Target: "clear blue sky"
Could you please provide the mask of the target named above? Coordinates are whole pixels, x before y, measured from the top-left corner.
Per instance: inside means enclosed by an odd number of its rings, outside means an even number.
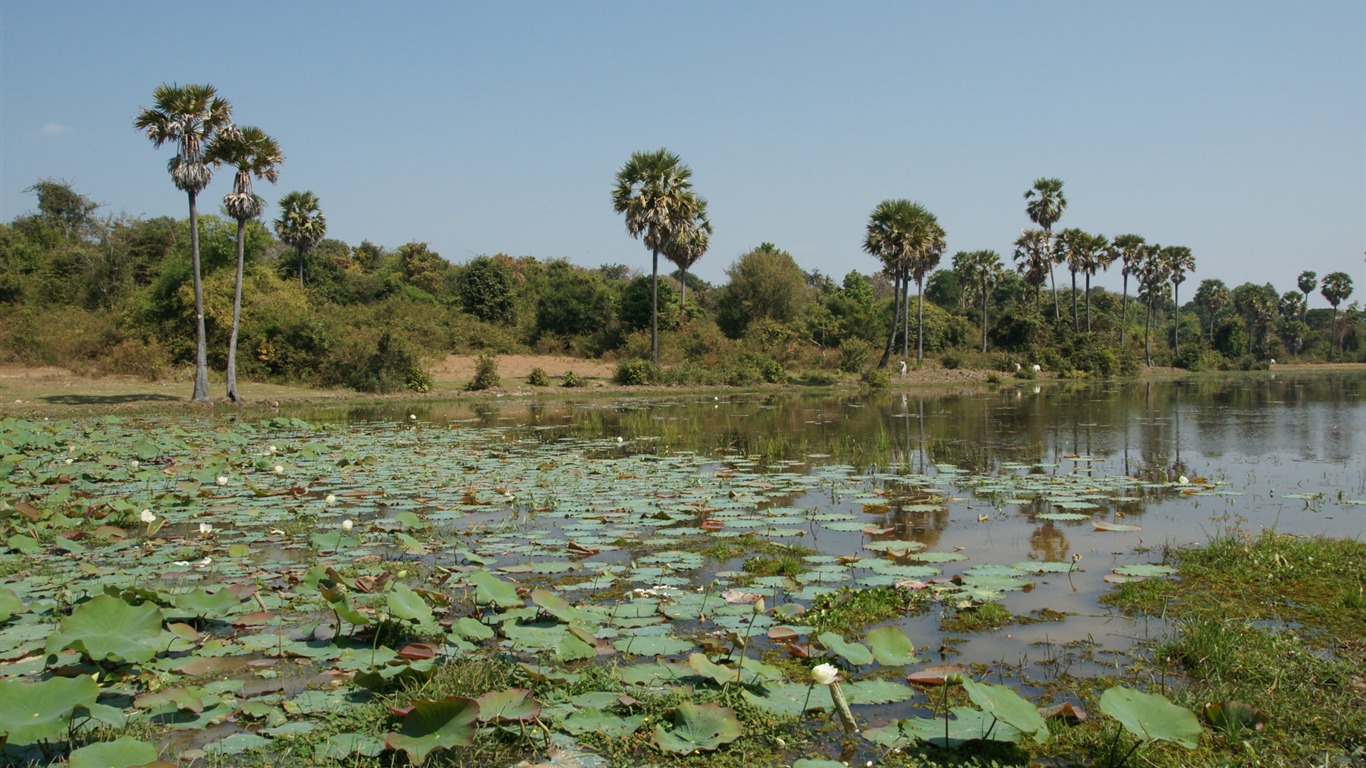
[[[696,189],[708,198],[716,234],[697,272],[715,283],[742,253],[766,240],[788,249],[802,266],[836,276],[877,266],[859,249],[870,210],[883,198],[910,197],[936,213],[948,234],[949,252],[990,248],[1009,260],[1012,241],[1026,225],[1023,192],[1041,175],[1062,178],[1070,205],[1059,225],[1112,235],[1129,232],[1194,250],[1199,279],[1268,282],[1288,291],[1300,270],[1348,271],[1366,296],[1366,8],[1362,0],[1083,2],[529,2],[499,3],[244,2],[235,4],[0,0],[0,221],[34,210],[30,184],[45,178],[65,180],[115,214],[186,216],[185,201],[165,172],[170,149],[156,150],[131,124],[159,82],[212,83],[234,104],[236,121],[259,126],[279,139],[287,157],[278,185],[256,188],[272,203],[288,190],[308,189],[319,195],[332,236],[356,245],[364,238],[388,247],[421,240],[455,263],[495,252],[649,269],[649,255],[609,205],[614,174],[633,151],[668,147],[693,167]],[[203,197],[203,210],[215,211],[232,178],[221,170]],[[1100,283],[1118,288],[1117,268]]]

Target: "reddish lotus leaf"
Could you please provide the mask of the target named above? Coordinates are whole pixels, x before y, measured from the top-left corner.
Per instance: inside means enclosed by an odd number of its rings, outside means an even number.
[[[1040,709],[1040,715],[1046,718],[1054,718],[1061,719],[1070,724],[1078,723],[1087,721],[1089,717],[1083,708],[1069,702],[1067,702]]]
[[[710,532],[714,532],[722,530],[724,527],[724,522],[719,520],[709,519],[702,522],[700,527],[704,530]]]
[[[784,627],[780,626],[769,629],[767,634],[770,640],[781,643],[790,643],[795,642],[801,634],[789,627]]]
[[[62,531],[57,534],[60,537],[75,541],[76,540],[83,540],[88,536],[88,532],[83,530],[71,530],[67,531]]]
[[[891,527],[880,527],[872,525],[864,526],[862,533],[873,536],[878,536],[887,535],[895,532],[895,528]]]
[[[275,615],[265,611],[258,611],[251,613],[233,617],[229,622],[233,627],[241,627],[260,626],[269,624]]]
[[[226,589],[240,601],[244,601],[250,598],[256,594],[258,590],[257,585],[252,583],[235,583],[227,586]]]
[[[401,718],[405,717],[415,709],[411,704],[405,707],[397,707],[391,706],[387,707],[388,711],[395,716]]]
[[[567,546],[567,550],[571,555],[580,556],[591,556],[599,553],[600,549],[580,544],[574,541],[570,541]]]
[[[427,643],[420,643],[414,642],[405,646],[396,653],[399,658],[410,660],[422,660],[435,658],[438,652],[436,647]]]
[[[180,622],[176,622],[167,624],[167,629],[181,639],[191,643],[198,643],[200,639],[200,635],[194,628],[187,624]]]
[[[102,525],[94,530],[94,534],[103,538],[110,539],[116,539],[121,540],[127,537],[128,533],[122,528],[111,525]]]
[[[935,686],[947,684],[951,685],[960,683],[962,678],[970,677],[970,670],[962,665],[951,664],[928,667],[911,673],[906,678],[908,682],[915,684]]]
[[[1140,526],[1129,524],[1106,522],[1108,521],[1092,520],[1093,526],[1096,531],[1123,532],[1136,532],[1141,530]]]
[[[13,508],[20,515],[32,521],[38,521],[43,517],[42,512],[35,507],[29,502],[23,500],[14,503]]]

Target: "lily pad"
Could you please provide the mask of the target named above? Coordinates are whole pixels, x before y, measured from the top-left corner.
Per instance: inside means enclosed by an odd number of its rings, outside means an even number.
[[[414,765],[421,764],[431,752],[459,746],[473,745],[480,705],[473,699],[456,695],[439,700],[414,700],[399,732],[386,734],[385,745],[387,749],[405,751]]]
[[[80,605],[61,623],[60,628],[47,642],[47,651],[54,652],[70,648],[97,662],[107,661],[140,663],[152,659],[161,648],[160,639],[164,617],[160,608],[150,603],[134,606],[110,595],[100,595]]]
[[[99,694],[99,687],[88,675],[74,678],[53,678],[39,683],[27,683],[14,680],[0,680],[0,732],[9,744],[29,744],[46,741],[60,741],[66,738],[76,707],[88,707],[94,704]]]
[[[1196,748],[1201,730],[1200,723],[1193,712],[1174,704],[1159,694],[1149,694],[1127,688],[1116,686],[1103,691],[1099,704],[1101,711],[1119,720],[1128,732],[1142,740],[1171,741],[1191,749]]]
[[[661,724],[654,729],[654,741],[663,751],[686,754],[696,751],[711,751],[740,737],[742,729],[732,709],[711,703],[697,704],[686,702],[678,706],[673,729],[667,729]]]
[[[158,750],[154,745],[129,737],[122,737],[113,741],[91,744],[72,751],[69,757],[69,768],[131,768],[143,766],[158,761]]]

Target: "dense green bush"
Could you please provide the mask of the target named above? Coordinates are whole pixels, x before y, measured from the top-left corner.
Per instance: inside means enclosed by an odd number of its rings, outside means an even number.
[[[885,368],[868,368],[863,371],[861,378],[863,385],[867,388],[873,390],[880,390],[887,389],[890,385],[890,374]]]
[[[868,342],[855,338],[850,338],[842,342],[839,347],[839,359],[838,366],[839,370],[845,373],[857,373],[865,368],[870,362],[873,352],[873,347]]]
[[[585,382],[572,370],[566,372],[563,377],[562,386],[566,388],[576,388],[584,386]]]
[[[359,366],[346,366],[345,356],[340,361],[343,371],[341,378],[346,385],[357,391],[379,393],[388,393],[425,386],[430,388],[430,379],[421,366],[415,353],[404,343],[386,331],[380,336],[372,352],[364,357]]]
[[[622,362],[618,366],[614,379],[615,383],[626,386],[642,386],[657,383],[659,379],[659,370],[648,360],[636,359]]]
[[[481,353],[476,359],[476,371],[474,376],[465,388],[469,391],[477,391],[501,387],[501,378],[498,372],[498,362],[496,356],[485,353]]]
[[[528,377],[528,384],[537,387],[546,387],[550,385],[550,380],[546,371],[540,367],[534,367],[531,371]]]

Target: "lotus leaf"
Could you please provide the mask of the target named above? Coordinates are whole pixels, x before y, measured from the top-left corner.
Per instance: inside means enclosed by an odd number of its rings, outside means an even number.
[[[180,594],[173,598],[172,603],[177,609],[198,617],[218,617],[240,604],[241,600],[232,592],[225,588],[212,591],[199,587],[189,592]]]
[[[874,654],[869,648],[859,643],[846,642],[840,635],[832,632],[826,632],[817,637],[818,641],[831,652],[839,656],[855,666],[870,664],[874,661]]]
[[[47,651],[54,652],[69,648],[76,650],[96,662],[108,661],[140,663],[152,659],[159,650],[164,618],[161,609],[150,603],[134,606],[110,595],[100,595],[76,607],[72,614],[61,622],[60,629],[47,641]]]
[[[478,704],[479,720],[483,722],[507,721],[518,722],[526,722],[534,720],[541,715],[542,704],[530,696],[532,691],[522,688],[512,688],[502,691],[492,691],[479,696],[477,700]]]
[[[377,756],[383,751],[384,742],[372,736],[359,733],[350,732],[332,735],[323,743],[318,746],[314,753],[315,759],[320,762],[326,760],[344,760],[355,756],[373,757]]]
[[[1254,706],[1238,701],[1226,701],[1217,703],[1207,703],[1204,708],[1205,717],[1213,726],[1226,734],[1233,736],[1244,730],[1261,731],[1270,720],[1269,716]]]
[[[1041,744],[1047,741],[1049,734],[1047,724],[1036,707],[1021,697],[1012,689],[1006,686],[981,683],[965,678],[962,684],[971,699],[986,713],[1006,723],[1025,734],[1032,734],[1035,742]]]
[[[1141,740],[1171,741],[1192,749],[1196,747],[1201,731],[1200,723],[1193,712],[1172,703],[1160,694],[1149,694],[1127,688],[1116,686],[1103,691],[1099,704],[1101,711],[1119,720],[1127,731]]]
[[[595,707],[584,707],[565,718],[561,723],[565,731],[576,736],[592,732],[600,733],[610,738],[623,738],[637,731],[644,722],[644,715],[628,716],[624,717],[613,715]]]
[[[895,626],[882,626],[870,630],[865,638],[875,659],[880,664],[890,666],[901,666],[916,662],[915,645],[903,630]]]
[[[386,734],[385,745],[387,749],[405,751],[414,765],[421,764],[432,751],[473,744],[479,712],[479,705],[474,699],[456,696],[452,696],[439,700],[413,699],[412,708],[404,718],[403,726],[399,732]]]
[[[679,706],[673,729],[666,729],[662,724],[654,729],[654,741],[662,750],[682,754],[690,753],[696,750],[711,751],[740,737],[742,729],[732,709],[711,703],[701,704],[686,702]]]
[[[152,763],[158,759],[158,750],[154,745],[129,737],[122,737],[113,741],[91,744],[72,751],[69,757],[69,768],[132,768]]]
[[[66,738],[75,708],[93,706],[99,694],[99,687],[91,677],[81,676],[74,678],[53,678],[39,683],[26,683],[15,680],[0,680],[0,732],[9,744],[30,744],[42,741],[58,741]]]
[[[411,620],[423,625],[434,625],[435,621],[431,609],[423,598],[416,592],[402,583],[394,583],[386,598],[388,609],[392,616],[400,620]]]
[[[14,616],[24,611],[25,606],[21,598],[13,591],[9,589],[0,589],[0,623],[6,622]]]
[[[900,731],[915,740],[923,741],[942,747],[956,748],[969,741],[984,740],[1018,743],[1025,735],[1018,730],[984,711],[963,707],[954,707],[950,709],[953,716],[950,720],[918,718],[909,718],[900,722]]]
[[[504,581],[483,570],[479,570],[472,573],[466,578],[467,582],[473,584],[476,588],[476,602],[482,605],[493,604],[503,608],[521,607],[525,602],[517,595],[516,586],[509,582]]]

